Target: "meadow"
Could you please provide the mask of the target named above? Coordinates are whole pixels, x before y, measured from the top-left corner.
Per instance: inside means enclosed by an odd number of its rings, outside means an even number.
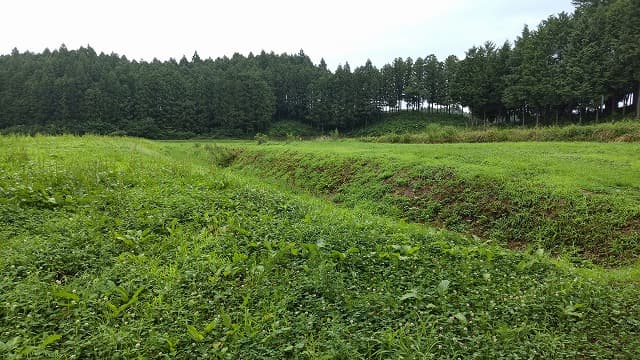
[[[398,219],[444,227],[513,248],[540,247],[555,254],[571,257],[578,262],[588,260],[600,265],[613,266],[636,263],[640,251],[640,189],[637,176],[640,171],[640,163],[636,155],[640,149],[638,143],[550,142],[493,143],[481,144],[379,144],[345,140],[335,141],[274,142],[261,145],[246,142],[209,144],[197,149],[190,143],[166,143],[173,153],[187,158],[210,152],[215,153],[218,165],[229,166],[247,176],[258,176],[318,195],[344,206]]]
[[[636,144],[569,144],[421,147],[367,144],[351,142],[310,142],[259,146],[240,142],[153,142],[139,139],[85,136],[3,136],[0,145],[0,357],[8,359],[73,358],[245,358],[372,359],[401,358],[637,358],[640,354],[639,270],[631,261],[638,253],[627,255],[623,267],[603,256],[610,268],[583,264],[554,254],[537,243],[513,251],[498,241],[426,226],[403,215],[398,203],[372,197],[390,186],[406,198],[441,177],[461,189],[471,179],[501,179],[516,196],[536,186],[551,198],[565,194],[599,199],[626,223],[637,217]],[[515,160],[527,155],[533,162],[532,169]],[[605,221],[593,212],[586,211],[584,220]],[[366,173],[360,179],[343,164]],[[631,227],[628,236],[637,236],[637,229]]]

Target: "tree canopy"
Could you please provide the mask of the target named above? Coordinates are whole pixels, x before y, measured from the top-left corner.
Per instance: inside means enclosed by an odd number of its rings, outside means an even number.
[[[117,54],[98,54],[89,46],[70,51],[65,45],[38,53],[14,51],[0,57],[0,128],[23,129],[37,128],[61,132],[123,133],[149,137],[171,137],[210,134],[242,136],[265,130],[274,121],[292,119],[304,122],[322,131],[351,129],[364,126],[386,112],[405,110],[451,112],[468,106],[473,123],[509,122],[527,125],[580,121],[630,113],[640,118],[640,9],[635,0],[575,0],[575,13],[551,15],[534,30],[526,27],[513,43],[499,45],[489,42],[471,47],[462,60],[452,56],[439,60],[434,54],[412,59],[399,57],[378,69],[371,61],[353,68],[347,62],[330,71],[323,59],[316,66],[302,50],[295,54],[262,53],[201,60],[197,52],[178,61],[136,61]]]

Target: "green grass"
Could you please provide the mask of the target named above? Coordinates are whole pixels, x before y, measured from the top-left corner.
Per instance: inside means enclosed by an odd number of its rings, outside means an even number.
[[[169,358],[350,358],[637,358],[640,354],[640,314],[637,270],[580,269],[537,250],[516,252],[453,233],[371,215],[367,211],[338,208],[327,201],[267,185],[262,181],[210,165],[241,155],[228,154],[223,148],[201,143],[155,143],[136,139],[57,137],[0,137],[0,359]]]
[[[467,126],[468,120],[465,116],[461,115],[438,113],[434,113],[430,114],[425,112],[403,111],[398,113],[387,113],[383,114],[380,120],[360,129],[351,132],[347,135],[354,137],[378,137],[386,135],[393,135],[419,133],[431,131],[437,129],[454,133]]]
[[[370,142],[391,143],[476,143],[503,142],[518,142],[571,141],[622,142],[636,142],[640,140],[640,122],[631,120],[608,123],[581,125],[551,126],[530,128],[490,126],[486,127],[467,127],[437,122],[425,116],[416,115],[413,120],[387,121],[367,131],[358,132],[353,135],[360,136],[362,141]]]
[[[600,193],[619,194],[640,200],[640,181],[637,176],[640,171],[640,143],[583,143],[575,142],[462,144],[375,144],[347,141],[325,141],[297,142],[289,144],[275,143],[265,146],[259,146],[252,142],[223,142],[218,144],[224,145],[228,144],[265,153],[295,152],[309,154],[324,154],[365,159],[381,159],[388,163],[403,164],[414,166],[423,165],[452,168],[466,177],[483,176],[490,176],[507,180],[517,178],[536,185],[547,186],[559,191],[588,191]]]
[[[233,157],[226,165],[234,164],[245,173],[280,179],[284,178],[297,187],[328,197],[351,208],[363,208],[372,212],[440,226],[465,233],[469,233],[513,247],[540,246],[554,253],[594,261],[601,264],[616,265],[635,262],[640,254],[640,182],[636,176],[640,171],[640,162],[637,157],[640,147],[638,143],[511,143],[420,145],[377,144],[348,141],[317,141],[286,144],[256,145],[252,143],[233,143]],[[173,143],[173,151],[188,149],[190,145]]]
[[[397,113],[385,113],[380,120],[366,127],[348,133],[348,137],[357,138],[365,142],[414,144],[421,143],[477,143],[500,142],[516,142],[575,141],[616,142],[635,142],[640,140],[640,122],[630,119],[613,122],[606,122],[598,124],[549,126],[537,127],[521,127],[517,124],[504,124],[484,126],[470,126],[470,119],[462,115],[435,113],[431,114],[423,112],[404,111]]]

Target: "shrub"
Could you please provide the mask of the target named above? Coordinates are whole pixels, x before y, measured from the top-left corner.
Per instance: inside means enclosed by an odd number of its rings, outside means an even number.
[[[268,136],[262,133],[257,133],[254,138],[257,142],[258,145],[260,145],[264,144],[268,142]]]

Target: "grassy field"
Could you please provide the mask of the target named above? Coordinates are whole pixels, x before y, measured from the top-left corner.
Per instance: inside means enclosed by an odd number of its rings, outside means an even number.
[[[575,141],[610,142],[635,142],[640,141],[640,122],[630,119],[620,119],[615,122],[592,123],[590,124],[532,127],[531,123],[525,128],[517,124],[508,124],[469,126],[470,119],[461,115],[437,114],[430,114],[422,112],[402,112],[400,113],[385,114],[381,120],[361,129],[349,133],[349,137],[357,137],[366,142],[387,143],[478,143],[501,142],[516,142]]]
[[[640,143],[589,143],[571,142],[460,144],[380,144],[347,141],[312,141],[288,143],[272,143],[265,146],[258,145],[254,142],[223,142],[218,144],[236,146],[265,153],[287,153],[324,154],[365,159],[379,159],[391,163],[424,166],[451,167],[467,177],[480,176],[491,176],[504,181],[515,178],[521,179],[529,183],[549,187],[559,191],[586,191],[613,195],[618,194],[631,198],[640,204],[640,180],[637,175],[640,171]]]
[[[552,252],[611,266],[634,263],[640,254],[640,182],[636,176],[640,172],[639,143],[511,143],[419,145],[378,144],[349,141],[316,141],[259,145],[252,143],[223,143],[224,150],[208,144],[196,149],[192,143],[167,143],[173,154],[183,153],[184,158],[211,153],[223,154],[221,164],[249,174],[275,179],[286,179],[288,184],[329,198],[346,206],[417,222],[428,223],[495,241],[513,248],[542,247]]]
[[[63,136],[59,137],[0,137],[0,359],[140,358],[306,358],[311,359],[406,358],[637,358],[640,354],[639,273],[633,268],[614,270],[578,268],[537,248],[522,253],[454,233],[371,214],[368,210],[337,207],[331,202],[213,165],[233,163],[235,156],[222,148],[200,143],[161,143],[132,139]],[[316,147],[326,153],[345,144],[297,144],[299,154]],[[348,144],[366,156],[368,145]],[[582,184],[581,180],[566,180],[565,184]],[[271,151],[289,151],[273,145]]]

